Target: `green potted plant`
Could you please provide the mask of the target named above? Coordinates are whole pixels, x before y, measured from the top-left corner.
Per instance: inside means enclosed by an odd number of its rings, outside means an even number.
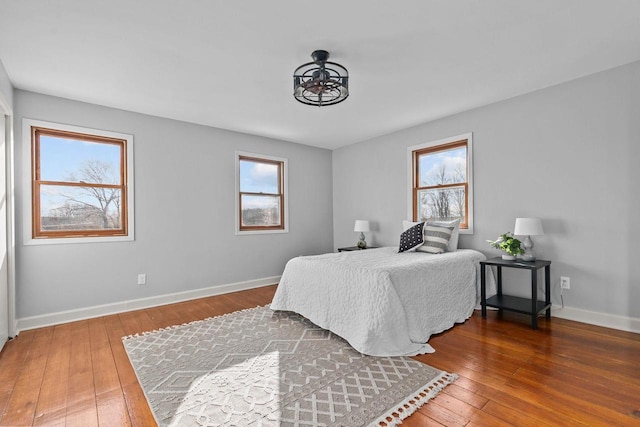
[[[521,241],[515,238],[510,232],[507,232],[501,235],[500,235],[498,239],[494,241],[488,240],[487,241],[492,247],[503,251],[502,258],[506,260],[516,260],[517,255],[521,255],[525,253],[525,249],[521,247]]]

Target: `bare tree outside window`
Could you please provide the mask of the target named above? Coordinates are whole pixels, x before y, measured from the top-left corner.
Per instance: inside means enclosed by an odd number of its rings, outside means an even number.
[[[126,140],[43,128],[33,128],[34,176],[34,215],[33,220],[35,237],[123,236],[127,234],[126,173]]]
[[[443,220],[464,219],[465,211],[465,193],[464,188],[458,187],[438,188],[447,185],[465,182],[466,172],[464,163],[458,162],[452,166],[446,163],[440,163],[425,174],[423,181],[424,185],[435,189],[420,192],[420,215],[422,219],[434,219]]]
[[[459,141],[452,144],[421,149],[414,152],[414,170],[416,170],[414,192],[414,220],[426,221],[431,220],[451,220],[460,219],[462,228],[466,222],[467,208],[467,162],[466,141]]]
[[[121,227],[121,190],[115,188],[95,186],[88,186],[84,187],[73,187],[73,191],[68,189],[60,193],[60,198],[65,201],[62,206],[51,209],[48,217],[42,217],[48,223],[42,227],[49,230],[70,228],[75,229],[117,229]],[[86,161],[80,169],[66,176],[66,180],[70,182],[78,182],[84,184],[104,184],[116,181],[117,173],[115,166],[111,163],[94,159]]]

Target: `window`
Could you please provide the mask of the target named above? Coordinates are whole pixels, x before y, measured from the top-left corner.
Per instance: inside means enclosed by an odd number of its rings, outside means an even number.
[[[128,135],[35,121],[25,120],[24,130],[30,137],[30,205],[31,217],[29,235],[33,241],[46,240],[53,242],[120,240],[132,240],[132,214],[133,204],[131,168],[132,156],[132,137]]]
[[[287,232],[286,205],[286,159],[246,153],[237,153],[237,217],[238,223],[237,232],[241,234],[253,232]]]
[[[472,134],[468,134],[408,148],[410,165],[409,165],[411,186],[410,206],[409,216],[415,221],[440,220],[442,221],[460,219],[460,232],[469,234],[473,232],[471,155],[472,149]]]

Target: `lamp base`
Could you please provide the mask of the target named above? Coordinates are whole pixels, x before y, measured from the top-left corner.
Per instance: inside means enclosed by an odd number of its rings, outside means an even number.
[[[524,254],[521,257],[522,261],[531,262],[536,260],[536,254],[534,250],[532,249],[526,249]]]
[[[530,236],[527,236],[524,241],[523,244],[525,251],[525,252],[521,257],[522,260],[528,262],[535,261],[536,259],[536,253],[533,248],[534,244]]]
[[[357,243],[357,247],[361,249],[366,249],[367,245],[365,239],[364,233],[361,232],[359,237],[359,241]]]

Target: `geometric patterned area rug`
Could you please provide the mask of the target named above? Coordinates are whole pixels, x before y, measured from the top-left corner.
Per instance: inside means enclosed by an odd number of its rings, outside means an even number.
[[[446,373],[407,357],[374,357],[360,354],[341,338],[317,326],[295,313],[275,311],[266,306],[236,312],[221,316],[161,330],[123,338],[125,347],[157,423],[161,426],[390,426],[398,424],[458,377],[454,374]]]

